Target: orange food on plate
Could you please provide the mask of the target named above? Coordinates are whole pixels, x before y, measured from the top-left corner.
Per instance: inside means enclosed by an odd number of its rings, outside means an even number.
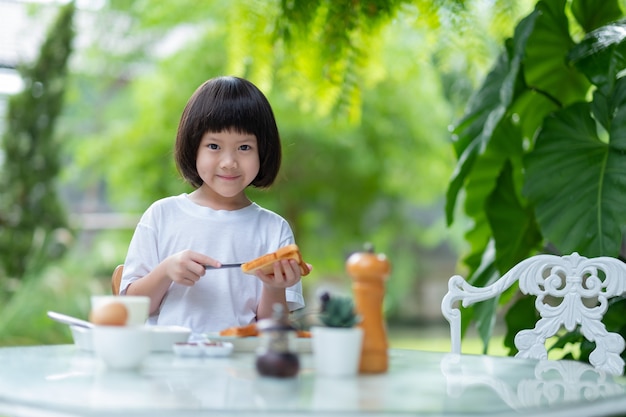
[[[220,332],[220,336],[224,336],[247,337],[251,337],[258,336],[258,330],[255,322],[251,324],[243,326],[236,326],[224,329]]]
[[[224,329],[219,332],[219,336],[240,337],[255,337],[259,336],[259,332],[255,323],[243,326],[235,326]],[[296,334],[298,338],[311,338],[311,331],[297,330]]]

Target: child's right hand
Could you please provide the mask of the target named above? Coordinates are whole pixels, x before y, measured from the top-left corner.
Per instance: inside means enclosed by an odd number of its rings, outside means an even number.
[[[185,250],[167,258],[161,263],[168,278],[172,281],[185,286],[192,286],[205,274],[206,270],[205,265],[212,266],[218,268],[221,266],[220,262],[208,256],[189,250]]]

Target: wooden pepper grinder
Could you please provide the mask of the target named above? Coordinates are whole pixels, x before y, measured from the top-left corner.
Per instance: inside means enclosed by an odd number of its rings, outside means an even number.
[[[382,307],[385,291],[385,283],[391,271],[391,265],[384,254],[375,254],[373,245],[367,243],[363,252],[356,252],[349,256],[346,262],[346,270],[353,280],[352,286],[355,299],[355,307],[362,320],[359,325],[363,330],[363,339],[362,350],[359,368],[359,373],[382,373],[387,371],[388,365],[388,346],[385,321]]]

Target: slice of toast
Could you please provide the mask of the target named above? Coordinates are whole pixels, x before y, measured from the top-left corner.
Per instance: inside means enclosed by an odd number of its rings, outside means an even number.
[[[258,337],[260,334],[257,327],[257,323],[252,323],[252,324],[240,326],[235,326],[224,329],[219,332],[219,336],[238,337]],[[312,335],[310,331],[301,330],[297,330],[295,335],[299,338],[312,338]]]
[[[256,271],[261,270],[267,274],[273,273],[273,264],[278,261],[284,259],[293,259],[297,261],[300,267],[301,276],[305,276],[309,274],[310,271],[307,265],[303,260],[299,249],[296,244],[291,244],[281,248],[274,252],[259,257],[251,261],[242,264],[241,268],[244,273],[254,275]]]
[[[242,326],[235,326],[224,329],[219,332],[220,336],[245,337],[254,337],[260,335],[257,328],[256,323],[253,323],[248,325]]]

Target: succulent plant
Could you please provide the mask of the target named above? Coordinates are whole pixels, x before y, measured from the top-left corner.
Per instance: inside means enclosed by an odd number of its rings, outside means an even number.
[[[319,318],[324,325],[328,327],[340,327],[347,328],[355,326],[360,321],[360,317],[356,313],[354,304],[352,299],[348,297],[338,296],[331,296],[328,292],[324,292],[320,297],[321,306]]]

